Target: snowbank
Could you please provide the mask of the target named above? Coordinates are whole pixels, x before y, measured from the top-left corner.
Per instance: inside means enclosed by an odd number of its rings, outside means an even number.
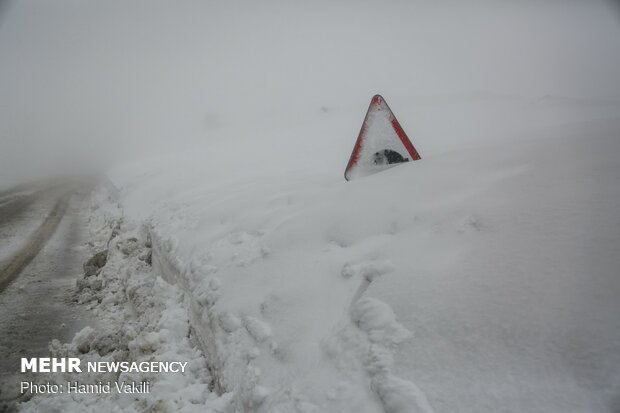
[[[63,393],[36,395],[18,406],[19,411],[28,412],[54,411],[85,412],[110,412],[114,411],[133,412],[153,411],[168,412],[223,412],[229,404],[230,395],[214,393],[210,386],[212,381],[204,356],[193,341],[182,292],[154,275],[150,263],[150,240],[146,232],[126,221],[108,188],[103,188],[93,194],[90,223],[90,248],[98,258],[94,268],[77,281],[76,300],[86,304],[97,320],[97,325],[86,327],[76,334],[71,343],[61,343],[54,339],[49,347],[51,357],[79,357],[85,367],[88,362],[142,363],[147,362],[178,362],[187,363],[183,373],[119,372],[90,372],[84,367],[81,373],[57,373],[44,375],[49,383],[63,386]],[[90,392],[68,392],[69,382],[78,385],[95,385],[103,383],[136,384],[148,383],[149,392],[121,392],[114,390],[108,393]],[[30,379],[41,381],[40,374]]]
[[[111,177],[120,189],[127,216],[147,223],[153,241],[153,266],[174,292],[177,287],[186,295],[186,310],[220,394],[229,393],[232,411],[283,412],[454,412],[522,412],[612,411],[620,385],[620,328],[618,321],[620,220],[618,214],[620,167],[620,120],[616,106],[490,98],[463,102],[414,102],[406,106],[390,103],[424,158],[363,179],[344,183],[342,171],[363,115],[334,111],[310,116],[301,128],[225,129],[191,153],[176,154],[112,170]],[[407,125],[405,113],[422,117],[421,132]],[[486,125],[484,115],[494,117]]]

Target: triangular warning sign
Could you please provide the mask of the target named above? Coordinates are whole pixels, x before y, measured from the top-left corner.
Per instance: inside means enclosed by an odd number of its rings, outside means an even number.
[[[379,172],[404,162],[422,159],[409,139],[391,110],[381,95],[375,95],[372,99],[350,158],[345,171],[345,180],[349,180]]]

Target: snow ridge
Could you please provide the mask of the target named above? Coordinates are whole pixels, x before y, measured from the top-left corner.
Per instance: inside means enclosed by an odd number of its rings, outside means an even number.
[[[146,231],[123,221],[118,212],[111,208],[103,211],[97,211],[93,220],[95,238],[94,249],[108,246],[106,263],[98,274],[85,276],[86,282],[79,283],[78,300],[88,304],[100,321],[96,327],[86,327],[75,336],[71,343],[62,344],[56,339],[50,345],[51,357],[79,357],[83,363],[97,361],[180,361],[187,362],[186,373],[164,374],[136,372],[98,373],[57,373],[48,375],[50,382],[61,384],[71,381],[87,384],[102,382],[150,382],[151,392],[144,394],[133,394],[112,392],[108,394],[74,394],[38,395],[20,406],[20,410],[26,412],[49,411],[70,411],[93,412],[112,411],[135,412],[153,411],[166,412],[226,412],[230,403],[231,394],[218,395],[212,391],[211,379],[205,358],[193,341],[189,321],[186,314],[183,291],[154,275],[150,262],[150,241]]]
[[[392,374],[393,354],[398,345],[411,337],[411,333],[396,321],[395,314],[387,304],[376,299],[363,297],[371,282],[395,269],[390,261],[374,261],[346,262],[341,271],[342,278],[360,280],[360,285],[352,298],[348,314],[331,335],[320,343],[322,357],[330,363],[326,368],[335,378],[325,378],[333,383],[324,395],[308,395],[295,383],[298,379],[294,374],[286,373],[286,381],[274,381],[263,375],[260,358],[270,357],[269,369],[288,368],[277,365],[286,361],[287,355],[276,340],[273,327],[265,321],[250,315],[238,315],[220,310],[217,305],[221,282],[217,276],[218,268],[208,263],[212,260],[195,261],[186,266],[175,252],[171,238],[165,240],[157,228],[149,227],[153,246],[153,263],[155,270],[165,279],[182,287],[189,301],[190,321],[205,355],[218,393],[230,392],[232,409],[236,412],[267,412],[384,411],[388,413],[429,413],[433,411],[423,392],[413,383],[397,378]],[[244,254],[228,253],[228,258],[233,262]],[[363,394],[360,388],[372,389],[371,393]],[[242,242],[236,244],[241,249],[248,249]],[[263,310],[268,313],[269,304],[264,304]],[[214,245],[219,248],[223,241],[216,241]]]

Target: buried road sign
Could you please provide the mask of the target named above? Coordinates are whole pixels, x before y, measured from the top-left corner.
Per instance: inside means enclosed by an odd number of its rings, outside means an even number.
[[[379,95],[375,95],[372,99],[349,161],[345,171],[345,177],[347,181],[379,172],[405,162],[422,159],[409,139],[391,110],[383,98]]]

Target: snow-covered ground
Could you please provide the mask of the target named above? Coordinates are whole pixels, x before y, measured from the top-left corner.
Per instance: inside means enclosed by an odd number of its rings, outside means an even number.
[[[208,140],[188,151],[115,168],[109,175],[119,188],[127,220],[145,223],[152,233],[154,271],[185,294],[185,308],[219,392],[230,392],[231,411],[300,412],[523,412],[610,412],[620,407],[620,277],[620,186],[620,104],[616,101],[592,101],[553,97],[536,99],[482,94],[458,97],[397,98],[388,102],[421,153],[423,159],[354,182],[345,182],[342,174],[367,104],[327,107],[281,124],[235,124],[212,130]]]
[[[77,280],[78,300],[88,305],[100,323],[80,332],[71,343],[53,342],[51,353],[76,355],[84,359],[186,359],[193,367],[186,375],[113,377],[153,381],[152,394],[140,396],[112,395],[36,396],[21,407],[31,411],[61,411],[372,412],[620,412],[620,278],[620,188],[620,40],[617,9],[607,0],[563,2],[425,2],[421,1],[215,2],[144,0],[0,2],[0,212],[15,221],[22,209],[4,199],[21,183],[55,177],[97,176],[104,169],[119,191],[120,209],[108,187],[98,190],[88,211],[92,240],[81,249],[94,258]],[[372,94],[382,93],[423,159],[347,183],[342,176]],[[41,219],[23,209],[27,224],[0,224],[0,260],[14,253]]]
[[[99,326],[82,330],[71,343],[52,342],[51,354],[77,356],[87,360],[187,360],[191,367],[185,375],[133,375],[80,377],[81,381],[114,380],[152,381],[151,394],[37,396],[21,406],[23,410],[106,411],[321,412],[616,412],[620,406],[620,276],[620,186],[620,103],[556,98],[530,99],[508,96],[476,95],[458,97],[387,100],[420,152],[423,159],[346,183],[342,173],[365,110],[365,101],[357,107],[327,107],[280,125],[238,123],[212,131],[209,139],[192,150],[119,166],[108,172],[120,194],[103,187],[91,200],[91,253],[107,251],[107,262],[98,274],[78,281],[78,300],[90,304]],[[54,375],[60,383],[72,376]]]
[[[0,211],[2,214],[2,219],[0,222],[0,239],[2,243],[0,246],[0,262],[4,262],[8,259],[26,243],[27,237],[35,231],[45,220],[46,214],[53,204],[54,199],[50,197],[46,199],[40,200],[32,208],[28,208],[33,201],[27,198],[34,197],[33,194],[27,193],[25,194],[18,194],[14,197],[10,196],[0,199]],[[18,219],[10,219],[16,214]]]
[[[96,324],[87,326],[77,333],[69,343],[61,343],[57,338],[48,345],[51,357],[78,357],[87,362],[124,362],[177,361],[187,364],[184,374],[158,374],[142,372],[110,373],[95,372],[42,374],[32,373],[16,375],[14,383],[5,387],[18,396],[20,380],[31,380],[38,384],[44,381],[64,387],[63,393],[34,396],[27,391],[17,408],[21,412],[133,412],[154,411],[177,412],[222,412],[232,395],[219,395],[209,389],[212,382],[203,353],[190,340],[190,327],[183,303],[184,297],[179,289],[154,276],[150,263],[150,242],[147,233],[130,223],[124,222],[114,194],[104,186],[93,195],[89,213],[90,240],[83,248],[106,258],[99,271],[78,277],[75,300],[86,306],[90,317]],[[90,385],[111,382],[122,384],[149,382],[150,391],[142,394],[115,392],[100,395],[95,392],[67,394],[67,382]]]

